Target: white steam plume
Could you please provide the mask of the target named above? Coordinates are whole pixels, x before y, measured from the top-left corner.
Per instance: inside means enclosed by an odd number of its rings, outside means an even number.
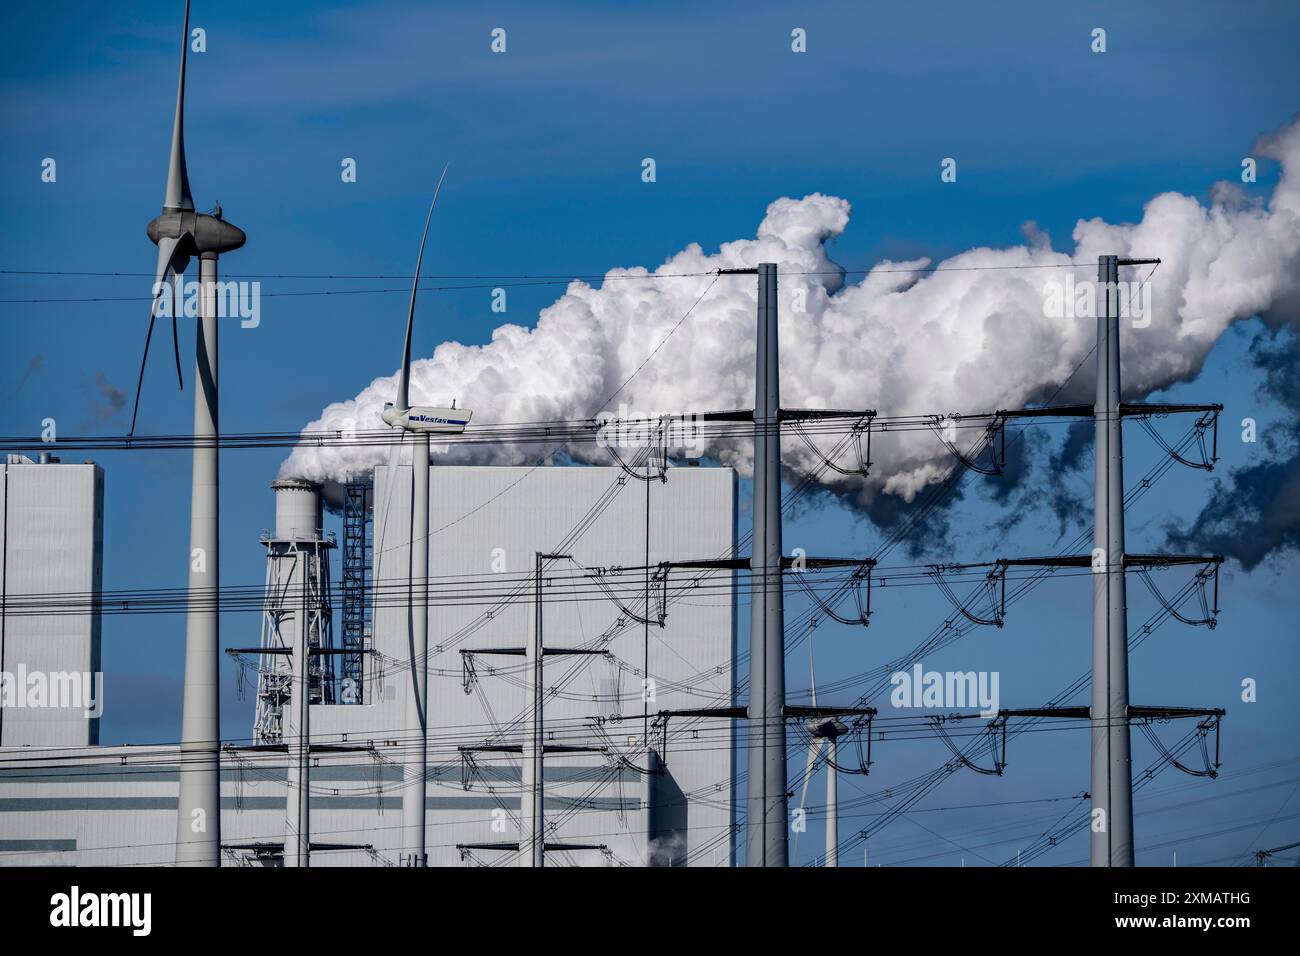
[[[848,283],[824,247],[849,224],[849,202],[820,194],[772,202],[754,238],[729,242],[711,256],[692,243],[652,273],[697,273],[774,261],[780,268],[782,406],[875,409],[882,415],[990,411],[1044,400],[1065,381],[1095,342],[1095,320],[1044,317],[1045,284],[1072,273],[1076,280],[1094,280],[1097,255],[1159,257],[1164,261],[1151,282],[1151,323],[1143,329],[1123,323],[1125,393],[1136,397],[1195,375],[1218,336],[1233,322],[1261,314],[1270,321],[1294,321],[1300,286],[1300,127],[1300,119],[1258,142],[1256,153],[1282,163],[1281,179],[1268,203],[1253,201],[1236,184],[1218,183],[1208,206],[1172,191],[1150,199],[1136,225],[1079,220],[1071,253],[1057,251],[1030,227],[1028,244],[1004,249],[974,248],[937,264],[945,271],[922,273],[931,261],[882,262],[860,282]],[[625,279],[652,274],[638,268],[613,270],[599,289],[577,280],[541,314],[535,329],[503,324],[485,346],[441,343],[430,358],[412,363],[411,402],[435,405],[456,401],[473,410],[475,424],[587,418],[643,361],[708,286],[712,278]],[[613,404],[635,415],[752,407],[756,284],[752,277],[723,277]],[[953,463],[936,436],[923,431],[897,434],[879,453],[863,501],[883,492],[909,501]],[[302,448],[285,460],[280,473],[330,482],[364,473],[388,457],[385,447]],[[396,393],[396,375],[378,378],[354,399],[329,405],[306,430],[380,429],[380,410]],[[514,464],[535,461],[539,446],[453,445],[440,462]],[[727,439],[707,447],[706,452],[749,473],[750,443]],[[785,460],[803,471],[817,463],[802,442],[786,441]],[[1090,398],[1091,368],[1082,370],[1062,400]],[[609,452],[589,443],[570,448],[575,457],[604,464]],[[804,290],[806,312],[792,309],[794,291]],[[401,332],[395,313],[392,335],[395,355]]]

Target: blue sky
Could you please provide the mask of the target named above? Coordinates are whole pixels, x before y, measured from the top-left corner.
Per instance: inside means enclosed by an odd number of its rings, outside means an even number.
[[[425,262],[439,273],[589,273],[658,262],[693,240],[708,249],[752,233],[772,199],[821,191],[850,199],[855,217],[832,251],[844,266],[1020,242],[1022,224],[1033,219],[1064,249],[1077,218],[1136,221],[1146,200],[1167,189],[1204,197],[1215,180],[1234,178],[1254,139],[1296,113],[1298,10],[1293,3],[1254,3],[1247,14],[1212,3],[925,5],[625,4],[487,5],[198,3],[191,22],[207,31],[208,52],[191,56],[186,138],[196,206],[219,202],[250,241],[222,262],[226,274],[407,273],[429,189],[444,161],[454,164]],[[148,272],[156,259],[143,227],[160,207],[174,94],[179,2],[130,4],[128,8],[58,2],[5,10],[0,76],[6,134],[0,142],[0,269]],[[1294,637],[1296,556],[1281,553],[1252,570],[1225,568],[1222,625],[1214,632],[1168,625],[1133,656],[1134,702],[1227,706],[1225,776],[1209,784],[1167,772],[1151,787],[1169,792],[1137,804],[1139,863],[1167,862],[1169,840],[1181,840],[1180,864],[1202,862],[1296,839],[1300,766],[1289,688],[1300,676]],[[222,428],[229,431],[293,430],[396,366],[404,296],[371,294],[266,298],[258,329],[222,329]],[[0,305],[0,435],[31,435],[52,415],[64,433],[124,434],[147,314],[137,301]],[[107,475],[105,588],[184,585],[190,455],[98,453]],[[972,634],[927,667],[1001,670],[1004,705],[1037,706],[1088,667],[1087,588],[1063,578],[1016,607],[1005,629]],[[179,617],[106,617],[107,742],[176,739],[184,621]],[[1066,803],[934,810],[892,824],[872,846],[873,862],[999,863]],[[954,777],[922,806],[937,808],[1070,796],[1087,788],[1087,732],[1065,731],[1013,741],[1006,778]],[[1250,414],[1265,428],[1286,423],[1286,410],[1262,397],[1248,351],[1262,324],[1237,325],[1215,347],[1200,378],[1161,398],[1224,402],[1223,468],[1251,464],[1264,450],[1237,442],[1234,424]],[[256,535],[273,520],[269,483],[283,453],[245,450],[223,454],[222,582],[260,583],[264,558]],[[907,650],[950,610],[930,588],[883,600],[869,632],[822,628],[817,639],[819,679],[861,672]],[[1053,549],[1060,531],[1047,513],[1030,513],[1005,537],[993,529],[1007,515],[981,479],[967,481],[948,549],[925,559],[974,561]],[[484,343],[497,323],[486,289],[424,297],[414,351],[427,356],[442,339]],[[1175,472],[1130,515],[1130,550],[1158,550],[1166,522],[1199,513],[1213,487],[1203,474]],[[785,543],[816,553],[869,553],[880,536],[869,522],[826,500],[789,524]],[[140,432],[189,432],[193,395],[176,393],[165,338],[147,373]],[[0,276],[0,299],[134,296],[138,278]],[[842,798],[876,791],[945,761],[938,742],[879,747],[873,777],[842,783]],[[524,323],[559,293],[548,288],[511,290],[509,318]],[[222,727],[231,736],[248,734],[251,704],[234,702],[232,673]],[[256,614],[224,617],[223,643],[257,641]],[[1155,463],[1149,439],[1130,429],[1130,476]],[[318,291],[320,282],[266,279],[263,292]],[[1078,837],[1041,861],[1062,864],[1087,858]],[[958,188],[941,187],[937,165],[947,155],[960,160]],[[1240,679],[1260,679],[1260,703],[1239,702]],[[1138,584],[1130,586],[1133,621],[1152,609]],[[805,687],[803,648],[791,657],[791,688]],[[489,54],[492,28],[508,30],[508,54]],[[808,30],[808,54],[789,53],[794,26]],[[58,160],[58,183],[40,182],[42,158]],[[340,182],[341,158],[357,159],[358,182]],[[1106,28],[1108,52],[1091,54],[1089,32]],[[658,182],[640,182],[643,156],[656,157]],[[1272,824],[1204,838],[1196,835],[1278,817]],[[127,394],[125,410],[104,399],[103,383]],[[356,281],[331,286],[368,289],[402,284]],[[1264,167],[1256,190],[1267,193],[1276,170]],[[1135,765],[1153,756],[1135,733]],[[189,379],[192,329],[181,344]],[[815,823],[800,854],[821,843]],[[1086,493],[1090,466],[1071,480]],[[1222,799],[1157,811],[1207,795]]]

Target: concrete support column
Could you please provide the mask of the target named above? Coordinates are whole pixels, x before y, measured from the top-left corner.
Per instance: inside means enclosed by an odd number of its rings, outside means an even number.
[[[219,671],[219,514],[218,487],[219,452],[216,440],[219,433],[218,396],[218,333],[215,294],[217,255],[203,252],[200,259],[200,311],[196,342],[196,369],[194,379],[194,437],[186,642],[176,850],[176,863],[180,866],[220,866],[220,745],[218,679]]]

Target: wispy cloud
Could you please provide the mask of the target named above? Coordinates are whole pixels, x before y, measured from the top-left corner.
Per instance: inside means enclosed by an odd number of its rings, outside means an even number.
[[[123,408],[127,400],[127,395],[123,390],[113,385],[107,378],[103,372],[96,372],[95,380],[99,396],[96,406],[95,418],[98,423],[102,423],[110,418]]]
[[[42,368],[44,361],[42,354],[35,354],[29,361],[27,367],[14,391],[15,396],[21,392],[33,375]]]

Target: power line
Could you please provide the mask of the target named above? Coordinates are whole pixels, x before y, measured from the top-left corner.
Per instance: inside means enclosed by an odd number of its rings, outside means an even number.
[[[570,444],[595,444],[617,450],[602,433],[603,428],[653,428],[667,422],[669,430],[663,444],[670,449],[703,440],[744,440],[752,431],[752,421],[712,421],[709,412],[684,412],[658,419],[601,419],[598,412],[590,418],[530,423],[506,423],[466,427],[465,433],[437,435],[437,443],[448,447],[490,444],[553,444],[547,458]],[[181,450],[216,447],[224,449],[257,448],[339,448],[390,447],[402,444],[402,438],[388,429],[335,429],[253,432],[225,432],[209,437],[188,434],[65,436],[52,443],[37,436],[0,436],[0,444],[12,451]],[[933,415],[878,416],[878,424],[870,426],[876,433],[886,434],[933,430]],[[829,421],[800,428],[804,434],[851,436],[861,433],[864,426]],[[955,430],[987,429],[989,421],[1001,421],[998,411],[965,415],[962,420],[947,426]],[[1060,424],[1078,416],[1064,407],[1057,421],[1007,422],[999,427],[1026,428],[1044,424]]]
[[[572,282],[644,281],[703,277],[719,273],[705,272],[632,275],[556,275],[548,277],[530,275],[496,276],[492,282],[452,285],[417,285],[420,292],[442,293],[500,288],[538,287],[566,285]],[[832,276],[890,274],[931,274],[943,272],[972,272],[1035,269],[1064,269],[1082,267],[1083,263],[1021,264],[995,266],[944,266],[906,269],[826,270],[783,272],[787,276]],[[0,299],[0,304],[53,304],[135,302],[154,301],[151,294],[131,296],[43,297]],[[377,289],[307,290],[280,292],[258,292],[262,298],[410,294],[409,286]],[[143,273],[116,272],[107,273],[26,270],[0,270],[0,275],[22,276],[91,277],[149,277]],[[359,276],[291,274],[264,274],[262,278],[315,279],[402,279],[406,277],[394,275]],[[490,276],[427,276],[431,280],[486,278]],[[257,278],[259,274],[245,273],[244,277]]]
[[[671,273],[650,273],[627,275],[615,275],[610,272],[588,271],[542,273],[521,272],[439,273],[421,273],[417,279],[431,281],[491,279],[585,281],[627,281],[690,278],[716,275],[718,270]],[[872,267],[853,269],[809,270],[782,270],[782,275],[812,276],[825,275],[911,274],[956,271],[1000,271],[1030,269],[1091,268],[1095,263],[1070,261],[1063,263],[991,265],[987,266],[938,266],[907,268],[886,268]],[[230,272],[231,277],[250,278],[349,280],[410,280],[410,274],[388,273],[272,273]],[[153,273],[127,271],[0,269],[0,275],[21,276],[93,277],[155,278]]]

